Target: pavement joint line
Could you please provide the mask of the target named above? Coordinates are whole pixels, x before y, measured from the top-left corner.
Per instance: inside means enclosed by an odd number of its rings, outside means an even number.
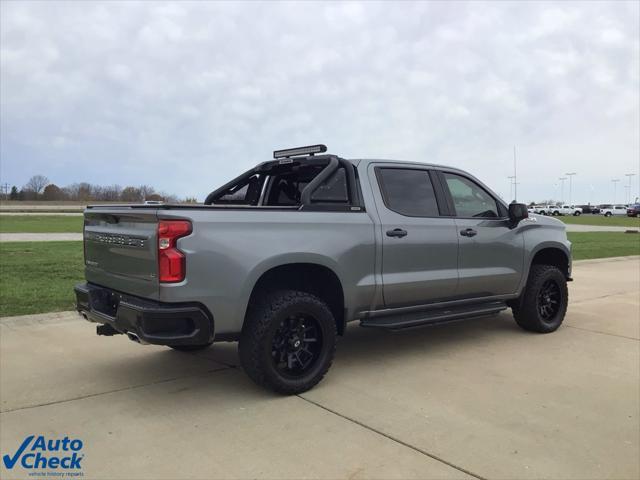
[[[446,460],[438,456],[395,437],[350,417],[349,417],[301,395],[295,395],[299,398],[313,405],[339,417],[355,424],[365,429],[382,436],[405,447],[439,462],[470,476],[480,480],[488,480],[487,478],[472,472],[464,468]]]
[[[594,333],[622,338],[632,340],[640,343],[640,339],[632,337],[605,332],[594,330],[567,324],[566,327],[571,328],[579,329],[580,330],[589,332]]]
[[[203,373],[176,377],[156,381],[144,384],[135,385],[116,389],[102,392],[94,393],[72,398],[42,403],[40,404],[14,408],[12,409],[0,411],[0,415],[42,407],[54,405],[92,398],[104,395],[142,388],[155,385],[172,382],[178,380],[197,377],[205,376],[209,374],[229,370],[226,366],[221,368],[211,369]]]

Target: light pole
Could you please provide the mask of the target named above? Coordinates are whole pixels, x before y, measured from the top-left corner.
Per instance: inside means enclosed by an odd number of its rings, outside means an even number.
[[[507,177],[510,181],[510,198],[513,199],[513,189],[515,180],[515,176],[509,176]]]
[[[569,205],[572,205],[572,177],[576,175],[578,173],[574,172],[568,172],[570,173],[565,173],[566,176],[569,177]]]
[[[564,182],[568,179],[565,177],[560,177],[559,179],[561,183],[561,203],[565,204],[564,203]]]
[[[513,177],[514,193],[514,201],[517,201],[517,184],[518,186],[517,177],[517,169],[516,150],[516,146],[514,145],[513,153],[514,155],[514,173]]]
[[[629,179],[628,184],[628,195],[627,200],[629,205],[631,202],[631,195],[632,195],[631,191],[632,181],[632,177],[636,175],[635,173],[626,173],[628,174],[623,174]]]
[[[614,205],[615,207],[616,201],[616,194],[617,182],[621,181],[618,179],[613,179],[611,180],[614,186],[613,206]]]

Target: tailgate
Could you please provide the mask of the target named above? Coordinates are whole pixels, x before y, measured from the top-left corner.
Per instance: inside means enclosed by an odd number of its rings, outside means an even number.
[[[87,208],[84,215],[85,278],[89,282],[133,295],[149,298],[158,299],[157,225],[157,209],[144,209],[125,207],[111,207],[107,208]]]

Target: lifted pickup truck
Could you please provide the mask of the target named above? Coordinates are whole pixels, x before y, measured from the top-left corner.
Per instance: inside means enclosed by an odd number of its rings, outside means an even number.
[[[562,222],[544,217],[528,218],[526,205],[507,204],[477,179],[461,170],[442,166],[384,160],[347,160],[327,153],[323,145],[274,152],[274,160],[262,163],[208,195],[203,205],[167,205],[88,206],[84,214],[85,283],[76,286],[77,310],[87,319],[98,324],[98,335],[124,334],[138,343],[164,345],[183,351],[206,348],[215,341],[239,341],[239,357],[244,370],[256,383],[286,394],[300,393],[320,382],[332,363],[337,335],[344,335],[347,322],[358,321],[361,327],[398,330],[493,314],[510,307],[519,326],[529,331],[549,333],[561,326],[567,307],[567,283],[571,275],[571,251]]]

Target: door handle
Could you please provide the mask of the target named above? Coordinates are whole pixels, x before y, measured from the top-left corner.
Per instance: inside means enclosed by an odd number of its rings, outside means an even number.
[[[397,229],[389,230],[385,234],[389,237],[394,237],[401,238],[407,235],[408,233],[407,231],[399,228],[395,228]]]
[[[468,228],[460,231],[460,235],[468,237],[472,237],[476,235],[477,235],[477,231],[471,228]]]

